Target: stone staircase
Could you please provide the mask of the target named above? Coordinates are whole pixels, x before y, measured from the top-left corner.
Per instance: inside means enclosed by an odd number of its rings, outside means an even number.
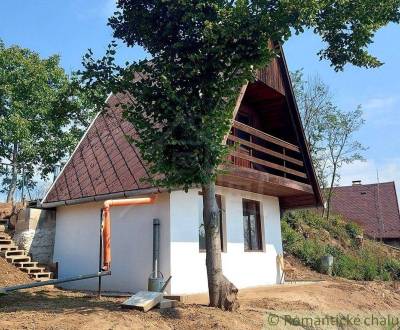
[[[52,278],[52,272],[48,272],[44,267],[40,267],[37,262],[32,261],[30,256],[27,255],[25,251],[18,248],[14,243],[9,235],[5,231],[7,228],[8,220],[4,219],[0,219],[0,256],[6,259],[10,263],[22,271],[26,273],[34,280],[39,282],[48,280]]]

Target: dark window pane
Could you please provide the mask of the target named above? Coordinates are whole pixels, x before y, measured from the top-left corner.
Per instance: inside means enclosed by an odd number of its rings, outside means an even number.
[[[260,205],[258,201],[243,200],[243,217],[244,239],[244,244],[245,250],[262,250],[261,222],[260,215]]]

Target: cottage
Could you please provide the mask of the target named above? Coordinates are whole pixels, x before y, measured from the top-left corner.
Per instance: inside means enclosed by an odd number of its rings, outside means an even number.
[[[204,232],[202,228],[202,197],[197,187],[185,192],[180,190],[169,192],[151,185],[142,179],[149,178],[148,169],[142,160],[138,149],[127,141],[126,135],[135,137],[135,127],[122,119],[118,95],[112,95],[107,101],[110,106],[95,118],[72,155],[41,203],[41,207],[56,209],[56,231],[53,260],[58,263],[59,277],[96,272],[99,267],[99,237],[102,209],[104,200],[157,195],[155,202],[149,205],[116,207],[111,209],[112,275],[103,279],[103,289],[108,291],[133,292],[147,288],[147,279],[152,270],[152,248],[153,218],[160,219],[160,253],[159,268],[165,277],[173,276],[167,288],[171,294],[187,294],[207,291],[204,243]],[[241,146],[230,155],[231,163],[217,179],[217,200],[221,211],[220,221],[223,269],[226,276],[239,288],[279,283],[281,278],[280,269],[277,263],[277,255],[282,254],[280,219],[282,210],[291,208],[321,206],[321,195],[306,143],[285,60],[283,56],[276,59],[267,68],[259,70],[256,81],[243,88],[238,98],[232,128],[226,143],[237,143]],[[97,290],[97,279],[68,283],[67,288]]]

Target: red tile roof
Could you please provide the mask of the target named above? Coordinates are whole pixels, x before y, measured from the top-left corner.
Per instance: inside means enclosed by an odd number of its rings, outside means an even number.
[[[116,106],[121,101],[115,96],[111,96],[108,101],[109,107],[105,112],[98,115],[84,136],[82,140],[45,198],[43,202],[48,203],[121,192],[150,188],[151,184],[142,181],[149,177],[147,170],[143,163],[139,153],[135,146],[127,141],[126,136],[135,137],[135,130],[129,122],[122,120],[122,109]]]
[[[332,212],[343,215],[347,219],[351,220],[361,225],[366,235],[377,238],[400,238],[400,218],[398,202],[394,182],[388,182],[386,183],[348,186],[335,188],[331,204]]]

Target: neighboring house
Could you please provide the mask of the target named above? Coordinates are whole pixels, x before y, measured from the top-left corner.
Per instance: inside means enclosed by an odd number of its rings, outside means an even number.
[[[117,107],[122,95],[113,95],[107,101],[110,107],[96,117],[67,163],[41,203],[41,207],[56,209],[56,231],[54,253],[54,262],[58,262],[59,277],[96,272],[98,268],[99,250],[100,211],[104,200],[158,194],[156,202],[152,205],[118,207],[111,209],[112,276],[103,278],[103,289],[109,291],[132,292],[147,288],[147,279],[152,269],[152,235],[153,217],[161,220],[161,251],[159,266],[165,277],[172,275],[172,279],[167,289],[170,294],[186,294],[207,291],[207,283],[202,222],[202,198],[199,187],[186,192],[178,190],[170,192],[152,186],[142,179],[149,178],[148,167],[143,162],[138,149],[127,142],[126,135],[135,137],[134,127],[121,118],[121,109]],[[269,67],[259,71],[256,81],[243,88],[238,98],[232,129],[227,143],[239,142],[240,146],[230,157],[231,165],[225,167],[226,171],[217,178],[217,198],[221,211],[222,262],[225,275],[239,288],[279,283],[281,276],[277,261],[277,255],[282,253],[280,218],[282,210],[291,208],[321,206],[321,195],[309,154],[284,57],[279,57]],[[70,283],[65,287],[96,290],[97,279]]]
[[[390,182],[370,184],[361,184],[361,181],[354,181],[352,186],[335,187],[332,198],[331,205],[332,212],[342,215],[345,219],[353,221],[359,224],[363,229],[365,235],[375,239],[382,239],[385,243],[400,246],[400,217],[398,201],[394,182]]]

